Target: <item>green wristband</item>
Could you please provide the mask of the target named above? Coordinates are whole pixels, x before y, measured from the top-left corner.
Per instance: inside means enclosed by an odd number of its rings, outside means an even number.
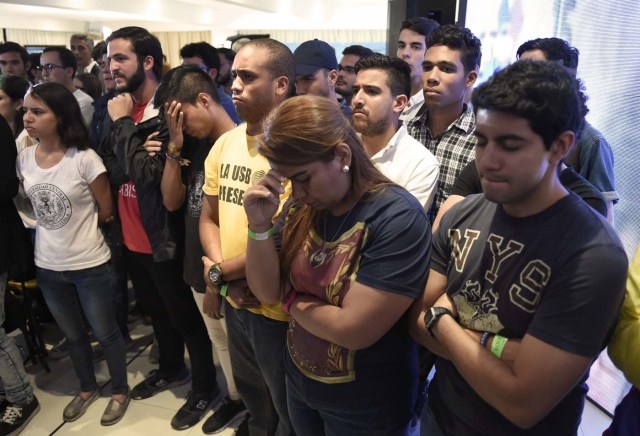
[[[220,290],[220,294],[221,296],[226,298],[229,286],[229,282],[225,282],[221,285]]]
[[[491,346],[491,353],[500,359],[505,347],[508,340],[507,338],[499,335],[495,335]]]
[[[252,231],[249,227],[248,231],[248,235],[251,239],[256,240],[265,240],[267,239],[274,234],[274,232],[273,227],[264,232],[258,233]]]

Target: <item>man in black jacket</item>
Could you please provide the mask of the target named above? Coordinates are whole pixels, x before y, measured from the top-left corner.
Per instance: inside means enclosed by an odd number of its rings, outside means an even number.
[[[159,111],[153,107],[152,98],[158,85],[162,69],[162,51],[159,41],[145,29],[138,27],[125,27],[114,32],[107,40],[111,72],[119,94],[108,102],[108,113],[113,122],[110,129],[110,153],[105,153],[105,163],[110,170],[112,183],[119,183],[118,212],[122,225],[124,258],[132,281],[143,308],[151,317],[160,352],[159,368],[131,390],[132,399],[144,399],[171,387],[186,383],[192,378],[184,363],[184,344],[188,348],[193,374],[192,390],[186,403],[172,419],[172,428],[180,430],[189,428],[198,422],[220,395],[212,353],[212,348],[205,326],[189,289],[182,279],[181,252],[183,241],[182,217],[180,212],[171,213],[164,207],[160,185],[167,152],[169,147],[167,125],[158,117]],[[162,152],[149,157],[143,143],[149,138],[162,142]]]
[[[40,406],[31,386],[23,365],[21,355],[12,338],[8,337],[2,325],[5,320],[5,295],[10,259],[12,255],[11,232],[12,224],[23,226],[13,203],[13,197],[18,193],[18,180],[15,167],[17,151],[12,131],[5,119],[0,115],[0,291],[0,377],[4,386],[5,396],[0,403],[0,435],[18,434],[39,411]]]

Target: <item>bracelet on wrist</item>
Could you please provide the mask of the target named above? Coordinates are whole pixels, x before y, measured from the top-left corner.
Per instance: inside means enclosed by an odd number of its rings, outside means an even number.
[[[264,232],[255,232],[248,228],[248,235],[250,239],[261,241],[261,240],[265,240],[272,236],[274,234],[274,230],[272,226],[271,228]]]
[[[175,143],[169,143],[167,149],[167,153],[173,155],[178,154],[179,156],[182,147],[178,147]]]
[[[480,345],[485,349],[489,338],[491,334],[490,332],[484,332],[481,337],[480,341]]]
[[[493,341],[491,345],[491,353],[495,355],[496,357],[500,359],[505,347],[507,342],[508,342],[508,338],[499,335],[495,335],[493,339]]]
[[[180,154],[178,153],[177,155],[173,155],[168,152],[165,155],[167,159],[167,160],[171,160],[176,161],[178,162],[180,166],[187,166],[191,163],[188,159],[182,158]]]

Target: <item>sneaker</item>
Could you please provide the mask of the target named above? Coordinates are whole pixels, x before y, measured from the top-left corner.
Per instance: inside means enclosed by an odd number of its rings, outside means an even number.
[[[250,436],[249,431],[249,418],[250,416],[247,412],[244,419],[241,423],[236,429],[234,434],[236,435],[234,436]]]
[[[84,400],[79,394],[75,396],[69,404],[65,408],[63,412],[63,420],[66,422],[70,422],[75,421],[81,417],[86,411],[90,404],[96,400],[100,395],[100,391],[97,387],[88,399]]]
[[[158,364],[159,362],[159,346],[156,338],[154,336],[154,340],[149,354],[149,362],[153,364]]]
[[[178,411],[171,421],[172,428],[176,430],[184,430],[196,425],[214,404],[219,401],[221,394],[220,390],[217,387],[214,395],[198,395],[191,392],[189,394],[186,402]]]
[[[101,418],[100,422],[102,426],[110,426],[115,424],[120,421],[123,417],[128,407],[131,397],[129,392],[124,401],[120,402],[111,398]]]
[[[134,387],[131,392],[130,395],[132,399],[137,400],[145,399],[153,396],[160,392],[174,387],[183,385],[191,381],[191,374],[187,368],[183,366],[183,369],[177,374],[173,376],[166,376],[162,375],[156,370],[151,371],[145,380]]]
[[[68,346],[66,337],[64,337],[50,350],[48,351],[48,355],[51,359],[55,360],[59,360],[64,358],[69,355]]]
[[[0,434],[4,436],[14,436],[19,434],[27,425],[30,421],[40,410],[40,405],[35,395],[28,405],[7,404],[1,419],[0,422]]]
[[[208,434],[214,434],[222,431],[230,426],[247,413],[247,409],[242,400],[233,401],[227,396],[225,396],[221,403],[215,411],[213,415],[206,420],[202,428],[203,433]]]

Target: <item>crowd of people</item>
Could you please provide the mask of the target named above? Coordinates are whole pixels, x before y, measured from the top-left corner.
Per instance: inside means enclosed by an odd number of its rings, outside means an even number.
[[[214,434],[234,424],[236,435],[576,435],[586,397],[588,369],[613,336],[618,357],[638,337],[637,294],[625,300],[626,322],[616,327],[625,294],[628,259],[613,226],[616,194],[612,150],[600,132],[586,122],[585,87],[577,77],[579,51],[557,37],[523,42],[513,63],[477,87],[482,42],[468,29],[417,17],[401,23],[396,57],[381,55],[359,44],[346,47],[339,62],[333,47],[320,39],[305,41],[292,52],[284,43],[266,37],[248,41],[236,52],[198,41],[181,48],[182,67],[165,68],[160,41],[143,27],[121,27],[97,45],[85,35],[72,35],[69,48],[49,47],[35,60],[17,42],[0,43],[0,201],[2,244],[0,248],[0,300],[2,304],[12,264],[9,227],[16,222],[32,231],[38,288],[61,331],[80,389],[62,411],[64,421],[77,421],[101,393],[94,374],[91,339],[98,340],[111,376],[110,400],[100,420],[105,427],[121,421],[131,401],[144,399],[190,382],[188,398],[169,423],[174,430],[191,429],[213,408],[214,412],[202,425],[203,434]],[[0,373],[6,397],[0,406],[0,435],[18,435],[40,409],[14,343],[0,328]],[[132,341],[127,327],[130,280],[139,310],[151,319],[159,367],[133,388],[128,385],[125,355]],[[625,400],[627,416],[640,401],[635,387]],[[227,386],[217,384],[214,350]],[[637,362],[628,371],[637,377]]]

